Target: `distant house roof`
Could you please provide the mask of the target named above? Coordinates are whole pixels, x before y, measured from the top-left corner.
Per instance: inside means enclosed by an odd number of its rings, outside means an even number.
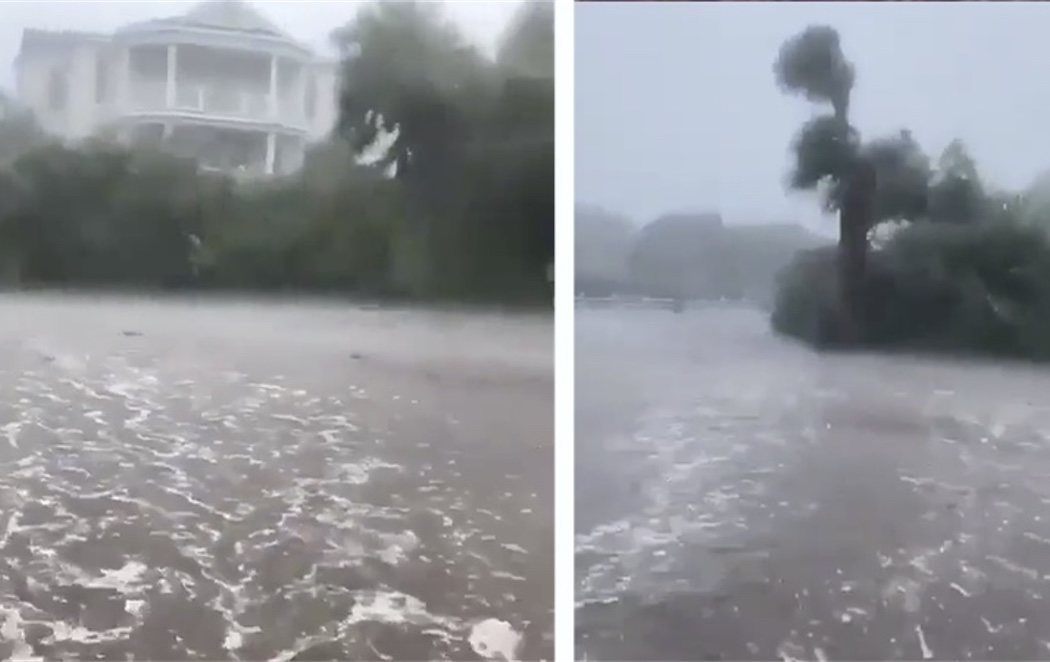
[[[650,223],[646,227],[676,228],[688,232],[696,230],[702,230],[721,229],[723,225],[722,217],[717,213],[709,212],[705,213],[666,213]]]
[[[132,32],[170,27],[201,28],[274,38],[301,46],[296,39],[266,18],[249,3],[244,0],[205,0],[184,14],[177,16],[143,21],[126,26],[119,32]]]

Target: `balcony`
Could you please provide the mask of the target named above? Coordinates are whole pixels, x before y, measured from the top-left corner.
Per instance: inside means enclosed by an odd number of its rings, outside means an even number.
[[[129,47],[115,64],[113,74],[120,91],[114,114],[132,113],[175,116],[242,124],[276,124],[299,131],[307,131],[312,121],[307,115],[307,99],[313,99],[312,74],[305,63],[263,52],[250,52],[190,44],[142,44]]]
[[[271,101],[268,93],[232,83],[227,85],[186,82],[175,85],[174,101],[169,106],[166,81],[162,80],[139,79],[130,81],[127,110],[139,113],[167,113],[190,114],[205,118],[246,122],[273,122],[303,130],[307,128],[307,120],[301,106],[295,99],[277,97],[276,113],[271,111]]]
[[[257,91],[226,86],[186,85],[176,89],[175,110],[186,111],[210,115],[240,119],[248,119],[264,121],[271,119],[268,95]]]
[[[198,83],[186,83],[175,86],[173,103],[169,105],[167,86],[164,81],[137,80],[129,85],[127,110],[134,112],[166,112],[187,113],[204,118],[245,122],[272,122],[305,130],[308,123],[300,105],[292,99],[277,99],[276,112],[272,111],[270,105],[270,96],[261,91],[233,84],[225,85]]]

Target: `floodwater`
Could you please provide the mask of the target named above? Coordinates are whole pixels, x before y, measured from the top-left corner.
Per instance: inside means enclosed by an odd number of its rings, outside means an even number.
[[[576,523],[577,657],[591,659],[811,659],[1048,659],[1050,642],[1050,366],[874,355],[821,355],[771,335],[764,313],[745,309],[694,310],[678,315],[665,310],[578,310],[576,321]]]
[[[0,298],[0,658],[91,659],[549,659],[553,649],[553,436],[552,322],[550,316],[355,309],[345,304],[9,295]]]

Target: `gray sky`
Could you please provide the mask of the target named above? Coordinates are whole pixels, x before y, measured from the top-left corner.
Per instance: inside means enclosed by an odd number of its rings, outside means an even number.
[[[775,83],[771,67],[781,43],[810,24],[825,23],[838,29],[845,52],[857,72],[851,107],[852,120],[866,139],[907,128],[934,159],[953,137],[963,138],[987,181],[1004,188],[1021,188],[1050,166],[1050,83],[1046,73],[1050,57],[1050,3],[780,3],[577,4],[576,22],[576,200],[600,205],[645,223],[665,211],[718,210],[728,222],[794,221],[832,231],[831,219],[821,219],[815,194],[785,192],[783,181],[789,165],[788,147],[799,125],[814,112],[804,98],[784,95]]]
[[[126,23],[179,14],[198,3],[194,0],[0,0],[0,88],[11,90],[14,84],[13,61],[17,54],[23,29],[27,27],[62,30],[111,31]],[[332,30],[348,22],[365,2],[361,0],[254,0],[252,4],[266,16],[297,38],[312,46],[322,53],[331,53],[328,37]],[[467,38],[491,54],[518,5],[517,0],[444,0],[447,14],[462,27]]]

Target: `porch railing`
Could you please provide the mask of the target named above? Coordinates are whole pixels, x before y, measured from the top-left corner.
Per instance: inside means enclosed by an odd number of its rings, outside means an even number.
[[[232,85],[226,86],[215,84],[181,83],[176,86],[174,104],[170,109],[167,103],[167,90],[165,81],[146,80],[141,79],[131,82],[129,93],[130,110],[145,111],[176,110],[237,119],[272,120],[269,94],[261,91],[242,88]],[[287,96],[280,96],[277,101],[277,118],[284,123],[305,126],[307,122],[302,109],[302,104]]]

